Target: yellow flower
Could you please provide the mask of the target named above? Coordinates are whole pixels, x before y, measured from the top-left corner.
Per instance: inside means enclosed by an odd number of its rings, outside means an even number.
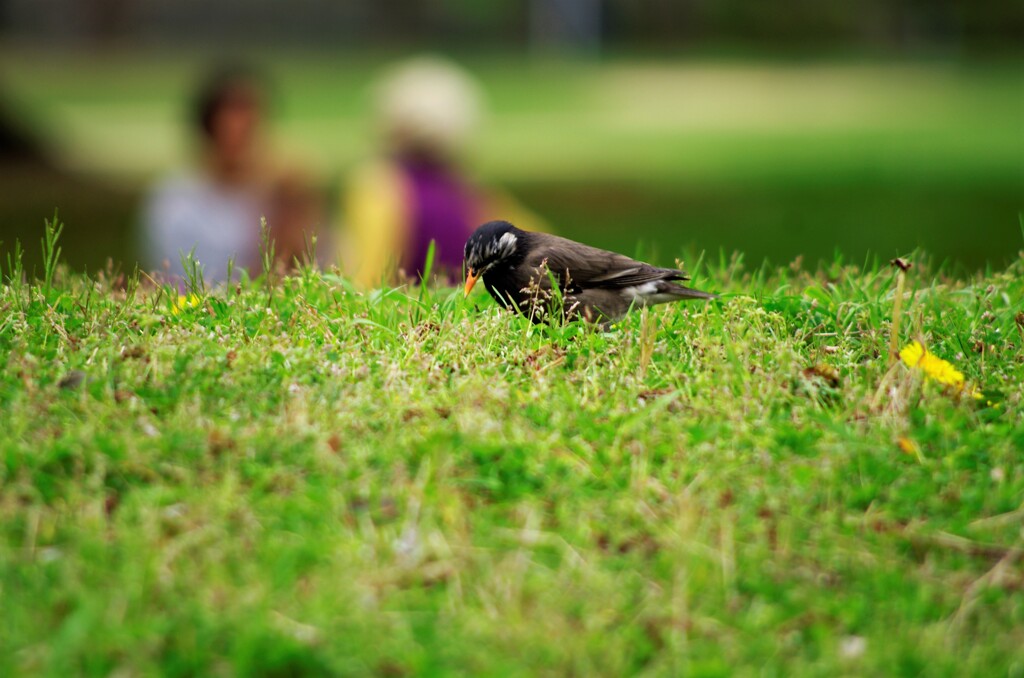
[[[897,445],[902,452],[909,455],[920,456],[920,446],[912,439],[906,436],[902,436],[897,439]]]
[[[920,447],[916,441],[906,436],[900,436],[896,441],[897,446],[903,453],[914,457],[919,461],[923,462],[924,458]]]
[[[188,295],[179,295],[175,301],[172,304],[171,310],[172,314],[177,315],[189,308],[193,308],[197,306],[201,303],[201,298],[194,294],[190,294]]]
[[[921,369],[927,377],[940,383],[958,390],[965,390],[966,384],[964,375],[950,363],[936,356],[930,352],[918,341],[913,341],[900,351],[900,360],[909,367]],[[975,398],[982,398],[981,394],[974,388],[968,388],[969,394]]]

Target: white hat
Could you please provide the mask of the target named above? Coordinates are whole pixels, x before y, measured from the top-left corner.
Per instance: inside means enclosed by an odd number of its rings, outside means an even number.
[[[392,68],[375,88],[377,112],[384,131],[391,142],[401,147],[412,147],[418,150],[450,155],[461,150],[477,128],[482,112],[482,96],[479,88],[471,76],[454,63],[435,57],[416,57]]]

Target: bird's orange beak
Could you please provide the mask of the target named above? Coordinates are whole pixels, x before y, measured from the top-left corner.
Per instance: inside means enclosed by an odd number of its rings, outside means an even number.
[[[468,269],[467,273],[467,277],[464,290],[464,295],[468,297],[478,278],[478,274],[475,274],[472,269]]]

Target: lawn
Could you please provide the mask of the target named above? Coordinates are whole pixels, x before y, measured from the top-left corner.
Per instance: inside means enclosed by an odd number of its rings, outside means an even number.
[[[262,274],[225,289],[176,292],[135,276],[90,278],[33,262],[34,283],[5,266],[0,306],[0,675],[778,675],[1018,675],[1024,668],[1024,466],[1024,351],[1024,255],[1004,269],[953,278],[918,252],[909,271],[832,263],[817,270],[744,266],[742,257],[688,260],[696,286],[722,293],[721,301],[636,311],[609,332],[581,324],[538,326],[500,310],[484,292],[412,286],[361,293],[335,273],[304,270],[289,278]],[[964,373],[965,386],[945,386],[892,356],[892,339],[901,348],[916,339]]]

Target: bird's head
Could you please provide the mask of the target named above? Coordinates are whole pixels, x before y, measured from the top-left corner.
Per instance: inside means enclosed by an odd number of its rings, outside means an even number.
[[[491,221],[480,226],[471,236],[465,246],[465,260],[467,276],[464,294],[468,295],[478,279],[495,266],[513,259],[519,251],[520,242],[524,233],[506,221]]]

